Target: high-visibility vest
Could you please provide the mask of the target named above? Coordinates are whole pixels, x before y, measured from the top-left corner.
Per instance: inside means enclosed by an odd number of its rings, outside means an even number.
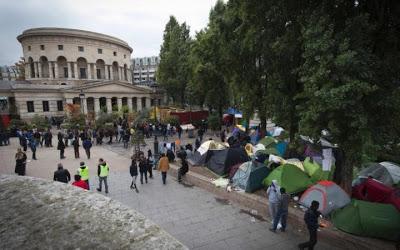
[[[87,166],[83,166],[86,167],[82,169],[81,166],[78,170],[79,175],[81,176],[81,180],[85,180],[85,181],[89,179],[89,170]]]
[[[100,165],[100,175],[98,176],[103,177],[104,177],[108,176],[109,170],[109,168],[107,164],[103,165]]]

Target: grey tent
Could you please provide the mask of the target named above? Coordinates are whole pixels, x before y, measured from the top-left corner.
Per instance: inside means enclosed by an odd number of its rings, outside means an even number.
[[[249,161],[242,164],[238,169],[232,179],[234,185],[239,187],[243,189],[247,192],[253,192],[263,187],[263,179],[267,177],[270,172],[270,169],[262,163],[255,161]]]
[[[229,148],[221,150],[209,150],[207,154],[206,161],[206,166],[215,173],[219,175],[223,175],[229,173],[231,167],[237,164],[249,161],[250,159],[246,152],[244,148],[239,147],[237,148]]]
[[[400,180],[400,166],[396,165],[395,163],[389,162],[383,162],[379,163],[371,163],[367,164],[366,168],[362,170],[358,173],[358,177],[361,178],[365,178],[370,176],[388,186],[392,186],[398,184]]]

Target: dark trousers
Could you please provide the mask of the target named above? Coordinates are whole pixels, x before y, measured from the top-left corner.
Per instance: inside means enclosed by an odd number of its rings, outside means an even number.
[[[86,182],[88,186],[88,190],[90,190],[89,180],[85,180],[85,182]]]
[[[60,159],[61,159],[65,158],[64,153],[64,149],[60,149]]]
[[[36,160],[36,149],[34,150],[32,150],[32,159]]]
[[[79,158],[79,148],[74,148],[75,158]]]
[[[166,184],[167,172],[161,172],[162,176],[163,185],[164,184]]]
[[[150,164],[148,167],[149,178],[153,178],[152,170],[152,166]]]
[[[148,182],[147,179],[147,171],[142,172],[141,170],[140,175],[140,181],[142,185],[143,183],[143,177],[144,175],[145,179],[146,184]]]
[[[282,230],[285,230],[286,228],[286,224],[288,213],[288,211],[287,210],[279,209],[276,216],[273,220],[273,228],[275,231],[280,220],[282,226]]]
[[[86,149],[85,150],[86,154],[88,159],[90,159],[90,149],[88,148]]]
[[[316,245],[317,241],[317,229],[312,229],[308,228],[309,233],[310,237],[308,242],[306,242],[299,244],[299,248],[302,249],[306,248],[306,246],[309,250],[313,250],[315,245]]]
[[[183,176],[188,172],[187,168],[181,167],[180,169],[179,167],[178,174],[178,181],[181,182]]]

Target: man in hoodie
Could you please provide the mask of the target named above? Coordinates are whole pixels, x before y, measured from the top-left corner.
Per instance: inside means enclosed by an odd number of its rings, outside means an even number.
[[[90,189],[89,180],[89,170],[88,166],[86,166],[84,162],[80,162],[80,168],[78,168],[78,175],[82,176],[81,177],[81,180],[86,182],[88,186],[88,190]]]
[[[101,192],[102,190],[102,182],[104,182],[105,188],[105,193],[108,194],[108,186],[107,179],[109,172],[109,167],[107,163],[101,157],[99,160],[98,168],[99,184],[99,188],[97,188],[97,191]]]
[[[270,231],[275,232],[276,232],[277,227],[280,220],[282,226],[281,229],[282,232],[285,232],[286,228],[286,223],[288,214],[288,210],[290,199],[290,195],[286,193],[286,192],[285,188],[280,188],[280,194],[281,194],[279,198],[279,206],[278,211],[276,217],[274,217],[273,221],[273,225],[271,229],[270,227]]]
[[[92,146],[92,143],[90,138],[88,137],[86,137],[83,141],[83,148],[84,148],[88,159],[90,159],[90,150]]]
[[[307,226],[307,228],[309,232],[310,238],[309,236],[309,241],[302,243],[298,245],[299,249],[303,249],[307,248],[312,250],[316,244],[317,242],[317,230],[319,226],[318,219],[321,213],[318,210],[319,206],[319,202],[314,200],[311,203],[311,207],[307,210],[304,216],[304,220]]]
[[[54,175],[53,180],[56,181],[62,182],[64,183],[68,183],[71,179],[71,177],[69,171],[67,169],[63,169],[63,166],[60,162],[58,165],[58,170],[54,172]]]
[[[280,189],[279,184],[278,186],[277,180],[272,180],[272,182],[270,186],[268,188],[266,193],[267,193],[269,204],[269,212],[270,214],[272,222],[276,216],[278,212],[279,205]]]

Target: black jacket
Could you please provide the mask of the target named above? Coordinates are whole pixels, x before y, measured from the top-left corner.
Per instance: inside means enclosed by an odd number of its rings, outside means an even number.
[[[64,183],[68,183],[71,179],[71,177],[69,171],[66,169],[60,169],[62,170],[58,170],[54,172],[54,175],[53,180],[56,181],[62,182]]]
[[[147,161],[145,160],[143,160],[139,162],[139,171],[142,172],[147,172]]]
[[[138,175],[138,171],[136,161],[134,160],[133,159],[130,167],[130,174],[133,178],[133,176],[137,176]]]
[[[61,150],[65,149],[65,145],[63,141],[61,140],[59,140],[58,143],[57,149],[60,150]]]
[[[308,229],[313,230],[317,230],[319,226],[318,219],[319,215],[320,217],[320,212],[312,210],[313,209],[308,209],[305,214],[304,216],[304,220],[308,228]]]

